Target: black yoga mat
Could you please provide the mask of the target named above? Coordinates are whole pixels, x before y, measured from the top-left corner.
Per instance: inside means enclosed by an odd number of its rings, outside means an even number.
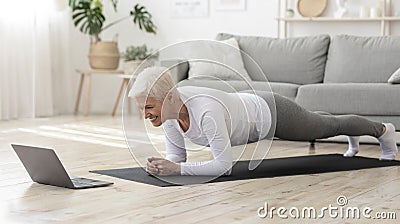
[[[91,172],[148,184],[159,186],[175,186],[208,182],[218,182],[262,178],[284,176],[310,174],[344,171],[391,166],[400,166],[400,161],[381,161],[375,158],[369,158],[357,156],[349,158],[345,157],[341,154],[327,154],[325,155],[316,155],[268,159],[264,159],[256,169],[251,171],[248,168],[249,161],[238,161],[232,168],[232,172],[230,176],[213,177],[211,176],[160,176],[161,180],[157,177],[148,175],[143,168],[129,168],[106,170],[89,171]]]

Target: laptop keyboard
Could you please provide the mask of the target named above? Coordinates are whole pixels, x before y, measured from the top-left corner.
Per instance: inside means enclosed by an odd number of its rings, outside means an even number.
[[[93,186],[101,184],[105,184],[107,182],[105,182],[91,179],[83,178],[75,178],[71,179],[71,180],[75,186],[79,187],[80,186]]]

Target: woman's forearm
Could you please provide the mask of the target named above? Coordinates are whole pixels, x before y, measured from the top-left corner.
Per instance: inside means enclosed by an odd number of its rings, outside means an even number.
[[[181,171],[181,175],[194,175],[213,176],[230,175],[231,171],[232,163],[231,161],[223,161],[214,159],[214,160],[205,161],[197,162],[186,162],[180,163]]]
[[[166,159],[172,162],[178,163],[185,162],[186,162],[186,155],[180,155],[168,153],[167,152]]]

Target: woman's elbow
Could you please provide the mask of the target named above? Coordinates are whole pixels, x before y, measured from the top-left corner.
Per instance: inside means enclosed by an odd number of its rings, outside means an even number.
[[[219,162],[220,166],[219,167],[221,168],[217,170],[219,170],[219,174],[217,174],[223,176],[227,176],[231,175],[232,169],[232,163],[224,162]]]

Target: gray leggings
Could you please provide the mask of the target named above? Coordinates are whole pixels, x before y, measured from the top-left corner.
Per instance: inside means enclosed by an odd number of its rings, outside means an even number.
[[[378,137],[382,134],[384,126],[382,123],[376,122],[357,115],[332,115],[326,112],[312,112],[305,109],[291,100],[278,94],[265,91],[255,91],[256,94],[264,99],[271,108],[276,107],[276,113],[272,112],[273,127],[275,126],[275,133],[272,127],[268,137],[272,137],[274,136],[286,140],[309,141],[341,135],[354,136],[369,135],[374,137]]]

